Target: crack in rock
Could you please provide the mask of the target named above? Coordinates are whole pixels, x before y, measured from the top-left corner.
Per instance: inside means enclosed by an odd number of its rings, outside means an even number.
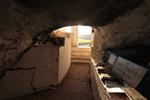
[[[33,70],[32,76],[31,83],[30,83],[33,90],[34,92],[36,89],[33,84],[34,79],[35,75],[35,71],[36,67],[34,66],[35,67],[25,68],[21,68],[23,67],[17,68],[10,68],[9,71],[13,71],[22,70],[28,71],[29,70]]]

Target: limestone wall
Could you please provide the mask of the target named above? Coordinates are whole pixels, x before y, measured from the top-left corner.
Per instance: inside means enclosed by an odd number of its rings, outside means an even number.
[[[29,93],[35,92],[41,90],[50,88],[52,86],[58,85],[64,78],[67,73],[71,63],[71,47],[70,34],[68,33],[65,38],[65,45],[60,47],[58,46],[56,46],[50,42],[45,43],[47,44],[36,45],[32,47],[26,52],[25,53],[17,63],[7,70],[3,77],[0,80],[0,100],[17,96],[23,95]]]
[[[62,26],[73,25],[83,24],[88,25],[105,25],[112,22],[115,19],[119,16],[135,8],[141,4],[143,0],[108,0],[106,3],[106,0],[95,0],[91,2],[91,0],[76,0],[68,1],[52,0],[54,1],[48,0],[43,0],[45,1],[37,0],[0,0],[0,13],[1,11],[0,18],[0,78],[4,73],[4,72],[10,68],[13,64],[17,62],[20,55],[23,55],[24,51],[30,47],[34,43],[35,43],[37,38],[40,39],[39,35],[42,35],[43,37],[53,30],[62,27]],[[67,9],[68,11],[65,10]]]
[[[0,99],[8,98],[21,95],[24,94],[30,93],[36,91],[38,91],[42,89],[48,88],[52,85],[54,85],[58,84],[58,58],[59,48],[54,46],[53,44],[48,44],[50,45],[45,45],[32,47],[32,48],[23,55],[19,62],[6,72],[4,76],[0,80]]]
[[[95,32],[94,43],[94,47],[92,50],[93,53],[92,54],[93,58],[100,60],[102,57],[99,56],[104,53],[102,52],[104,49],[113,48],[123,48],[131,46],[140,45],[145,45],[150,46],[150,4],[149,0],[145,0],[141,6],[136,8],[135,10],[131,11],[127,14],[123,15],[124,16],[119,17],[111,23],[105,26],[101,27],[97,27]]]
[[[0,13],[1,11],[0,18],[0,76],[14,64],[14,63],[18,61],[19,56],[23,54],[25,50],[31,46],[34,40],[32,40],[40,34],[45,34],[45,31],[52,31],[48,29],[49,23],[53,24],[53,22],[48,21],[49,17],[49,16],[47,13],[47,11],[43,11],[39,13],[30,13],[31,9],[29,9],[17,4],[16,0],[1,0],[0,3]]]
[[[91,49],[91,54],[92,58],[96,61],[94,62],[98,62],[102,60],[103,56],[103,50],[105,49],[102,48],[103,40],[102,34],[101,34],[99,29],[95,29],[94,31],[94,35],[93,46]]]

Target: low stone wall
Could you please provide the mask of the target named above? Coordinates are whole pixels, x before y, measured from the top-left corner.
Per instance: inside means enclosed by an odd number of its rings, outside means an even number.
[[[140,84],[139,83],[143,77],[147,70],[143,68],[142,67],[135,64],[134,63],[134,68],[139,69],[136,73],[135,75],[135,70],[131,70],[133,66],[129,66],[125,65],[128,64],[133,65],[133,63],[129,61],[127,62],[129,63],[120,62],[121,66],[117,66],[116,63],[118,64],[117,61],[113,67],[109,65],[103,66],[99,66],[91,57],[91,76],[92,84],[93,94],[95,98],[95,100],[124,100],[122,99],[129,100],[148,100],[143,96],[135,89],[133,88],[137,86],[136,84]],[[117,75],[120,71],[122,75],[117,76]],[[109,59],[113,60],[114,58],[112,57]],[[120,61],[120,57],[116,60]],[[136,74],[137,74],[138,77],[136,77]],[[133,78],[131,77],[135,77],[135,79]],[[124,60],[126,59],[121,59]]]
[[[59,49],[59,67],[58,72],[59,70],[58,75],[58,81],[61,82],[64,78],[68,71],[70,67],[71,61],[71,42],[70,35],[72,34],[68,33],[67,32],[67,37],[65,34],[66,39],[65,37],[65,43],[63,47],[62,45]]]

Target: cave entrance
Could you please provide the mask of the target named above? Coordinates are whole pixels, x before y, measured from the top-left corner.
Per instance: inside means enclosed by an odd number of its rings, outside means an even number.
[[[61,36],[63,32],[64,34],[69,33],[71,37],[71,45],[72,47],[81,48],[88,48],[92,47],[93,41],[93,35],[94,37],[92,30],[93,32],[93,28],[90,26],[77,25],[75,26],[68,26],[60,28],[54,31],[56,35],[57,34],[59,36]]]
[[[94,29],[90,26],[84,26],[80,25],[77,25],[73,26],[67,26],[56,30],[52,33],[55,33],[55,36],[64,37],[68,37],[63,40],[65,40],[64,43],[64,47],[66,44],[69,45],[71,46],[67,48],[69,49],[70,47],[71,49],[71,60],[74,61],[89,61],[89,60],[91,56],[91,49],[93,42],[92,44],[93,39],[93,35],[94,35],[92,31]],[[67,40],[71,41],[69,42],[71,43],[67,43]]]

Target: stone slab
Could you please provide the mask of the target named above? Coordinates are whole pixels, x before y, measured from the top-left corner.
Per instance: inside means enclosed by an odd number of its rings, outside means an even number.
[[[110,56],[107,63],[108,63],[108,64],[113,66],[114,65],[117,58],[117,56],[113,54],[110,54]]]
[[[121,57],[118,57],[114,66],[112,69],[112,72],[118,76],[120,78],[124,80],[122,81],[124,81],[130,86],[134,88],[137,87],[140,82],[144,76],[147,71],[147,69],[141,66],[127,60]]]
[[[0,100],[4,100],[10,98],[22,95],[29,93],[31,93],[33,91],[32,84],[32,79],[33,71],[32,69],[30,70],[22,70],[10,71],[6,72],[6,75],[4,77],[0,79]]]

